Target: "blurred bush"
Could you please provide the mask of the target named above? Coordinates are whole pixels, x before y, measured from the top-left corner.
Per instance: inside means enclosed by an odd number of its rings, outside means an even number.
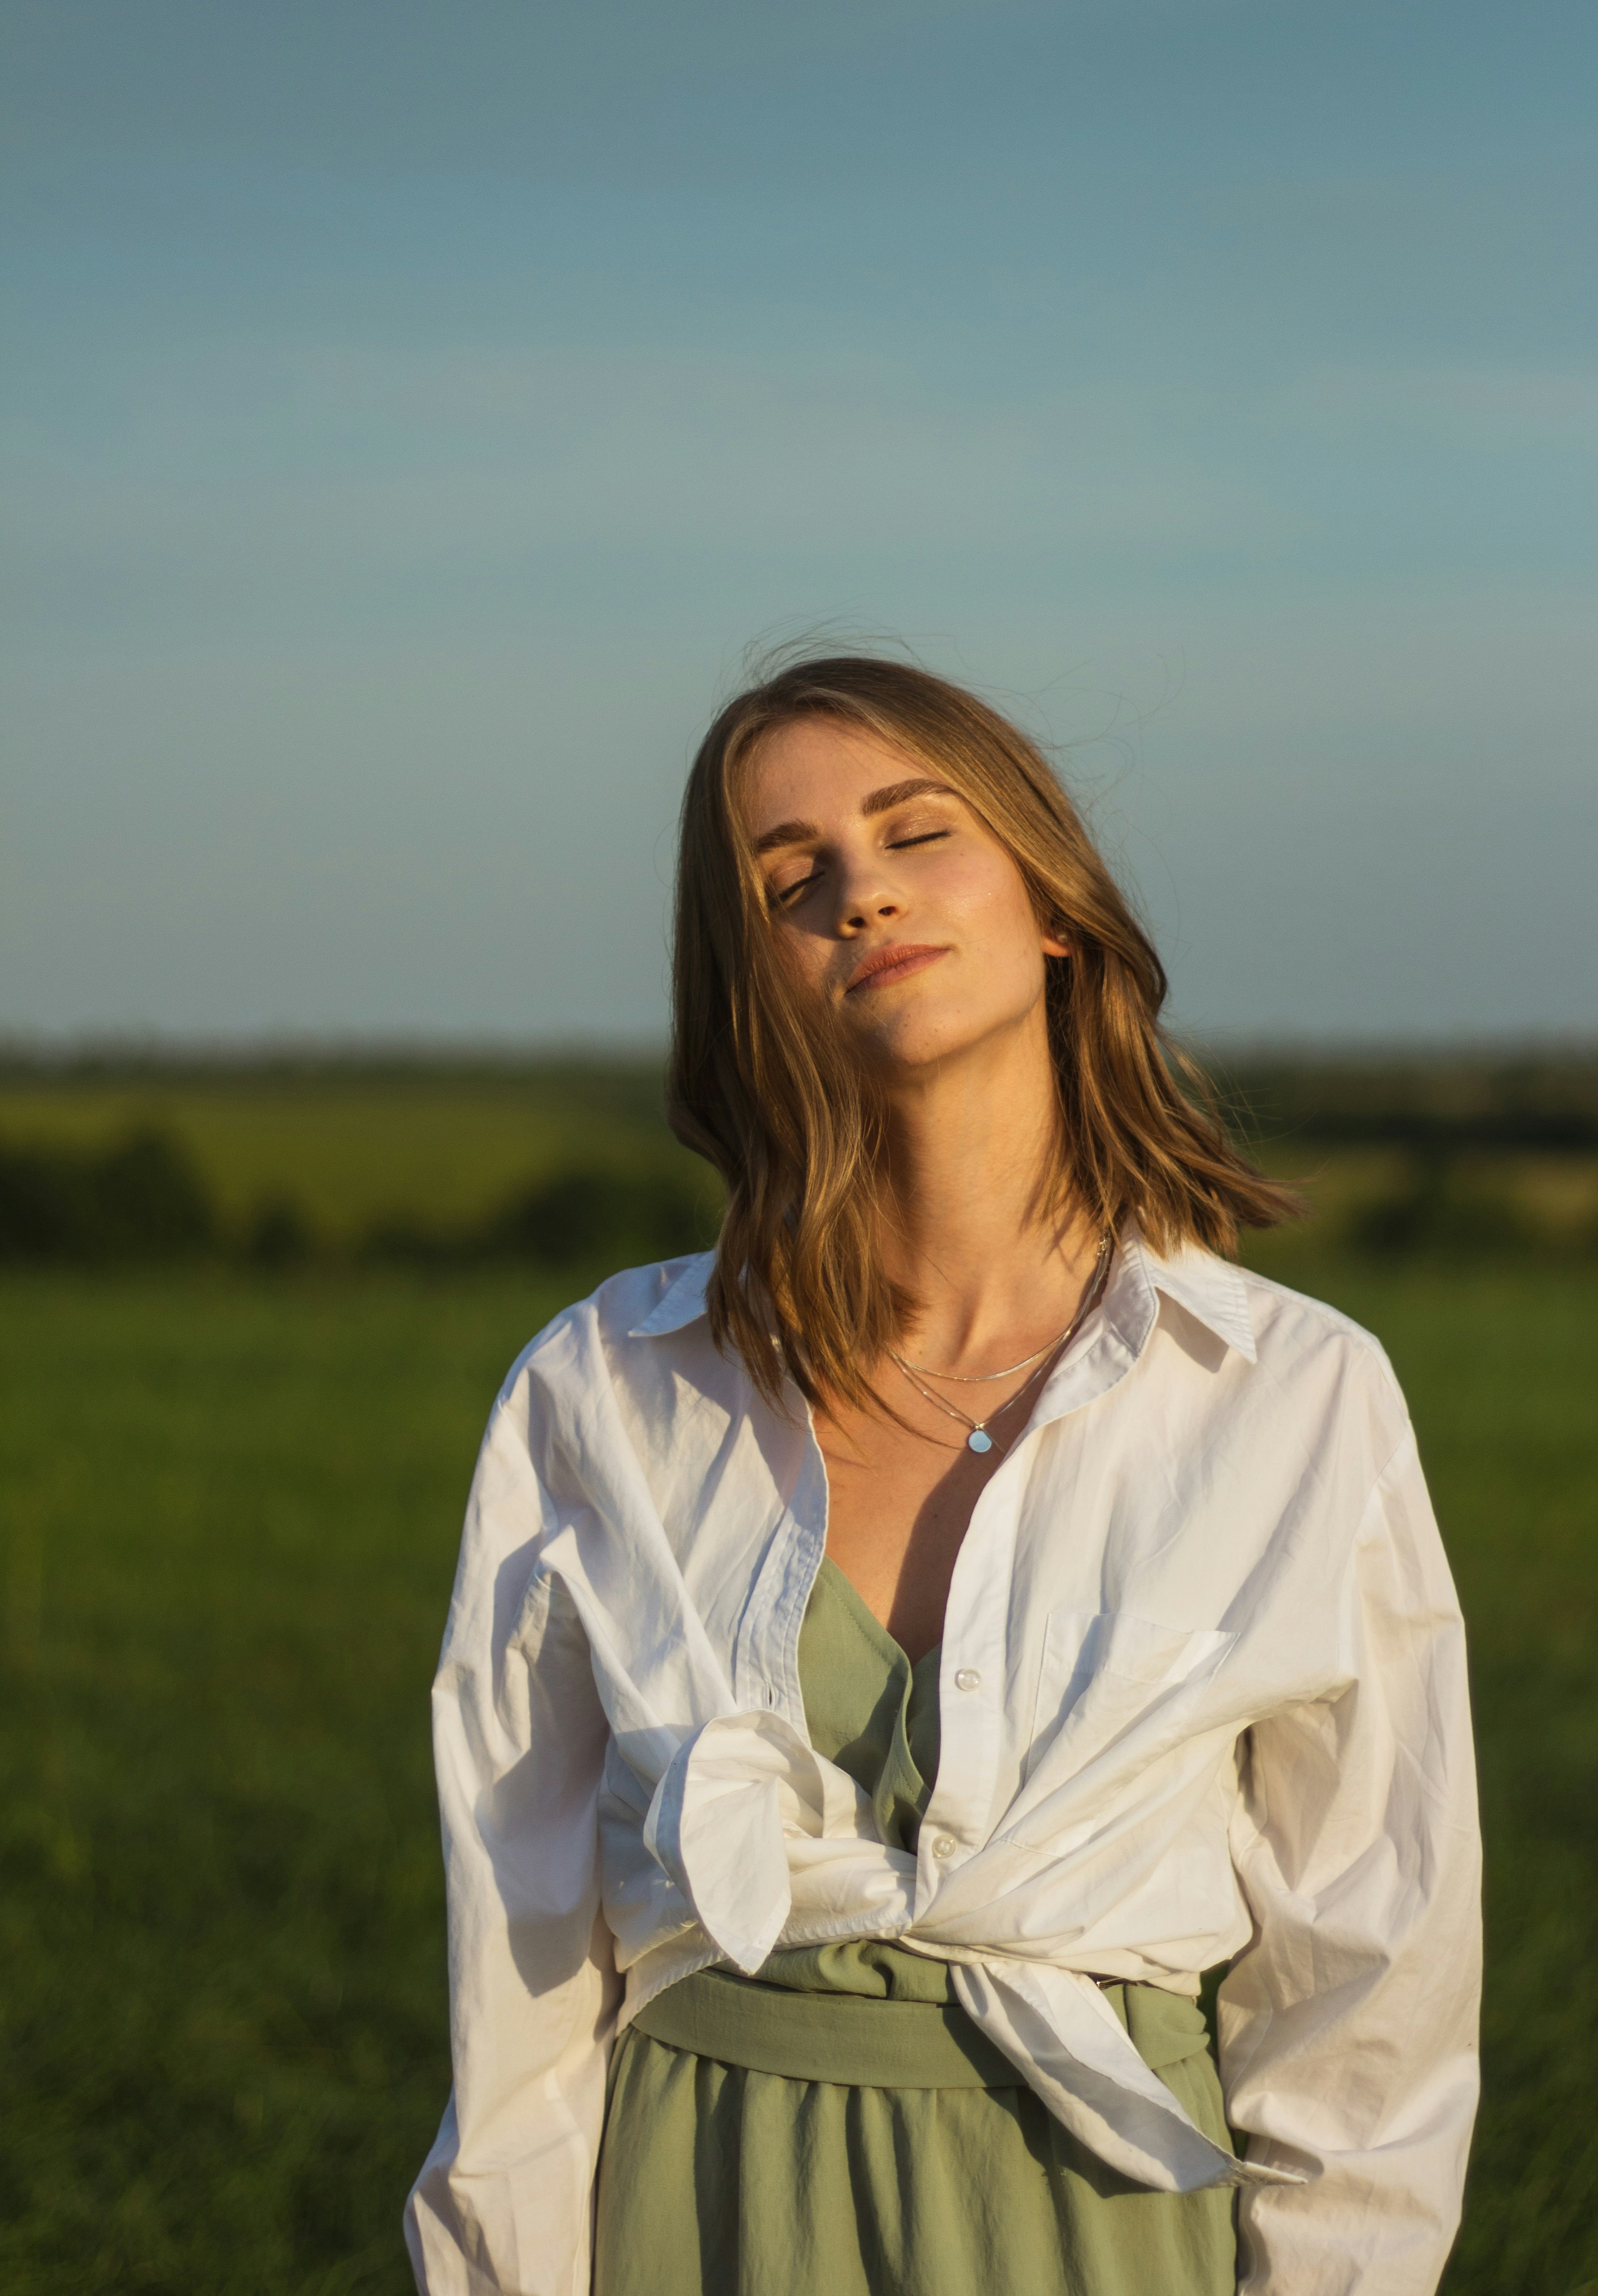
[[[561,1273],[641,1264],[708,1248],[715,1241],[715,1222],[708,1209],[705,1191],[679,1171],[591,1162],[557,1172],[512,1195],[482,1223],[452,1228],[438,1224],[389,1220],[375,1224],[365,1240],[359,1255],[365,1260],[434,1267],[515,1261]]]
[[[175,1141],[161,1133],[145,1129],[98,1153],[39,1146],[0,1146],[0,1262],[90,1264],[135,1261],[168,1261],[201,1257],[217,1246],[217,1222],[211,1200],[191,1159]]]
[[[302,1266],[319,1256],[319,1242],[301,1206],[287,1193],[276,1192],[260,1200],[244,1231],[242,1256],[250,1264],[268,1271],[279,1271]]]
[[[613,1254],[618,1265],[641,1264],[707,1248],[715,1241],[715,1223],[708,1221],[702,1193],[676,1171],[632,1172],[591,1168],[563,1172],[511,1199],[488,1226],[482,1241],[488,1256],[520,1259],[557,1270]]]
[[[1380,1259],[1440,1258],[1455,1260],[1491,1259],[1535,1253],[1545,1241],[1528,1224],[1502,1179],[1464,1175],[1452,1160],[1434,1152],[1415,1156],[1390,1189],[1363,1204],[1349,1223],[1348,1242],[1357,1250]]]

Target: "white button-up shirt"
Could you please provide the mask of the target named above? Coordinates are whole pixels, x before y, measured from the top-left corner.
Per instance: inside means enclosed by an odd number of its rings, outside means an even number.
[[[412,2261],[428,2296],[585,2296],[609,2048],[633,2013],[668,1985],[711,1964],[757,1972],[774,1947],[880,1936],[950,1964],[956,1997],[1064,2124],[1113,2168],[1165,2191],[1236,2182],[1247,2296],[1430,2296],[1455,2231],[1478,2082],[1479,1856],[1462,1624],[1402,1399],[1379,1346],[1342,1316],[1201,1251],[1161,1262],[1132,1237],[1120,1245],[1103,1299],[1039,1391],[1029,1422],[979,1498],[953,1574],[940,1658],[941,1759],[914,1854],[884,1846],[854,1781],[810,1748],[798,1669],[799,1629],[826,1541],[826,1470],[803,1403],[774,1411],[709,1338],[705,1257],[622,1274],[553,1321],[514,1365],[492,1416],[475,1479],[434,1701],[449,1905],[455,2094],[406,2211]],[[1211,2144],[1136,2054],[1094,1980],[1141,1980],[1187,1994],[1220,1962],[1220,2071],[1243,2161]]]

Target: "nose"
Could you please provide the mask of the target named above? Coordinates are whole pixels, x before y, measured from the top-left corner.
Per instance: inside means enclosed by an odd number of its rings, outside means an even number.
[[[882,872],[881,855],[871,854],[843,868],[838,877],[835,928],[841,937],[852,938],[900,914],[903,904]]]

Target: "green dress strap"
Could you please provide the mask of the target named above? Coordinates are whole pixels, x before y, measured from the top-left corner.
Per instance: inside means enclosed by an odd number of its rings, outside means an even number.
[[[816,1751],[841,1768],[871,1797],[879,1833],[888,1846],[914,1852],[936,1779],[940,1751],[939,1674],[941,1646],[936,1645],[914,1664],[831,1557],[824,1557],[801,1626],[798,1664],[808,1731]],[[715,1972],[724,1984],[777,1986],[803,1994],[848,1993],[873,1998],[952,2006],[955,2001],[948,1965],[878,1939],[779,1950],[769,1957],[756,1980]]]
[[[939,1672],[942,1644],[935,1644],[914,1665],[831,1557],[824,1557],[800,1630],[799,1668],[808,1731],[816,1751],[847,1772],[872,1799],[880,1835],[888,1846],[913,1851],[936,1778],[940,1751]]]

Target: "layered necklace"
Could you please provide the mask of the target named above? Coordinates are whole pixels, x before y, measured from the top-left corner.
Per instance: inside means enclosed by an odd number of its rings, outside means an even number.
[[[996,1439],[987,1431],[991,1422],[1031,1391],[1055,1357],[1069,1341],[1102,1296],[1109,1274],[1111,1238],[1107,1233],[1099,1242],[1094,1271],[1075,1316],[1063,1331],[1012,1365],[986,1374],[962,1374],[913,1364],[891,1348],[888,1354],[910,1385],[933,1406],[968,1429],[964,1443],[972,1453],[984,1454],[993,1449]],[[963,1384],[984,1383],[1009,1377],[1030,1364],[1036,1366],[1022,1385],[981,1420],[976,1419],[927,1388],[920,1375]]]

